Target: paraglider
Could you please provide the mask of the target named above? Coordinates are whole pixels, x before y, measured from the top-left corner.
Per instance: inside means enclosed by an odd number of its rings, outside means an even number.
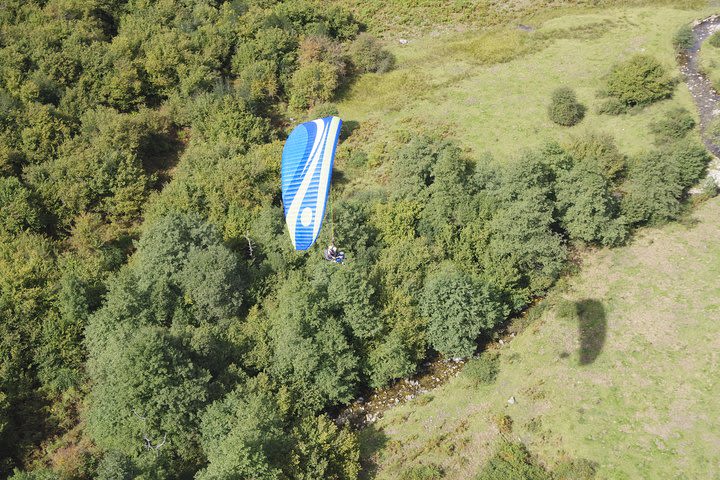
[[[345,253],[342,251],[338,251],[337,247],[334,245],[334,241],[333,239],[327,249],[323,250],[323,255],[326,260],[333,262],[342,264],[345,258]]]
[[[281,172],[282,198],[285,218],[292,242],[296,250],[306,250],[312,246],[318,237],[323,221],[329,194],[335,154],[342,122],[340,118],[332,116],[303,123],[295,127],[287,139],[282,153]],[[340,263],[344,257],[344,252],[337,252],[333,241],[324,254],[325,258]]]

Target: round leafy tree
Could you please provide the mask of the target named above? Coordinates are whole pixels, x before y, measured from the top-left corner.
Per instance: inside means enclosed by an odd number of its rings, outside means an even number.
[[[560,87],[553,92],[550,104],[548,108],[548,114],[551,120],[558,125],[567,126],[572,126],[580,122],[583,118],[586,110],[585,106],[579,103],[573,90],[567,87]]]

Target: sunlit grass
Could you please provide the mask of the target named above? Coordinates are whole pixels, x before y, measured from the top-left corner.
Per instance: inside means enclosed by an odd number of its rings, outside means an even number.
[[[423,122],[429,129],[440,128],[448,131],[476,155],[489,151],[501,160],[552,139],[563,140],[586,130],[603,131],[615,137],[622,151],[633,154],[653,146],[647,124],[674,106],[682,106],[694,111],[692,100],[684,84],[680,81],[673,98],[631,114],[616,116],[600,115],[595,112],[601,100],[597,96],[603,85],[604,77],[614,64],[638,52],[653,55],[679,77],[671,39],[678,26],[700,16],[701,12],[668,8],[607,10],[553,18],[535,26],[535,31],[527,32],[513,27],[426,36],[411,39],[409,45],[390,45],[398,60],[398,69],[388,74],[363,76],[347,90],[339,103],[340,114],[345,120],[377,123],[377,135],[368,141],[384,141],[400,120],[412,118]],[[576,126],[569,128],[555,125],[547,118],[547,106],[552,91],[559,86],[569,86],[575,90],[580,101],[588,107],[586,118]]]

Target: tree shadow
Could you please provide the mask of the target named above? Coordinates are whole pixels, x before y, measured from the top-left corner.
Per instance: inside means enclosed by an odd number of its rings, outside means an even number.
[[[579,359],[579,365],[588,365],[593,363],[600,354],[605,344],[607,325],[606,313],[603,305],[600,301],[593,299],[585,299],[580,301],[575,302],[575,306],[578,320],[579,338],[580,342]]]
[[[385,433],[374,425],[371,424],[362,429],[359,434],[360,451],[361,471],[359,477],[360,480],[370,480],[375,479],[378,471],[377,456],[383,450],[387,444],[389,439]]]

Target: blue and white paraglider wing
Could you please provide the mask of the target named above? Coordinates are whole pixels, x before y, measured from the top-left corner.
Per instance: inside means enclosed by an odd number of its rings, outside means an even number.
[[[314,243],[319,234],[324,216],[330,185],[335,154],[342,120],[337,117],[327,117],[298,125],[290,134],[284,146],[282,157],[281,176],[282,196],[285,216],[291,239],[296,250],[306,250]]]

